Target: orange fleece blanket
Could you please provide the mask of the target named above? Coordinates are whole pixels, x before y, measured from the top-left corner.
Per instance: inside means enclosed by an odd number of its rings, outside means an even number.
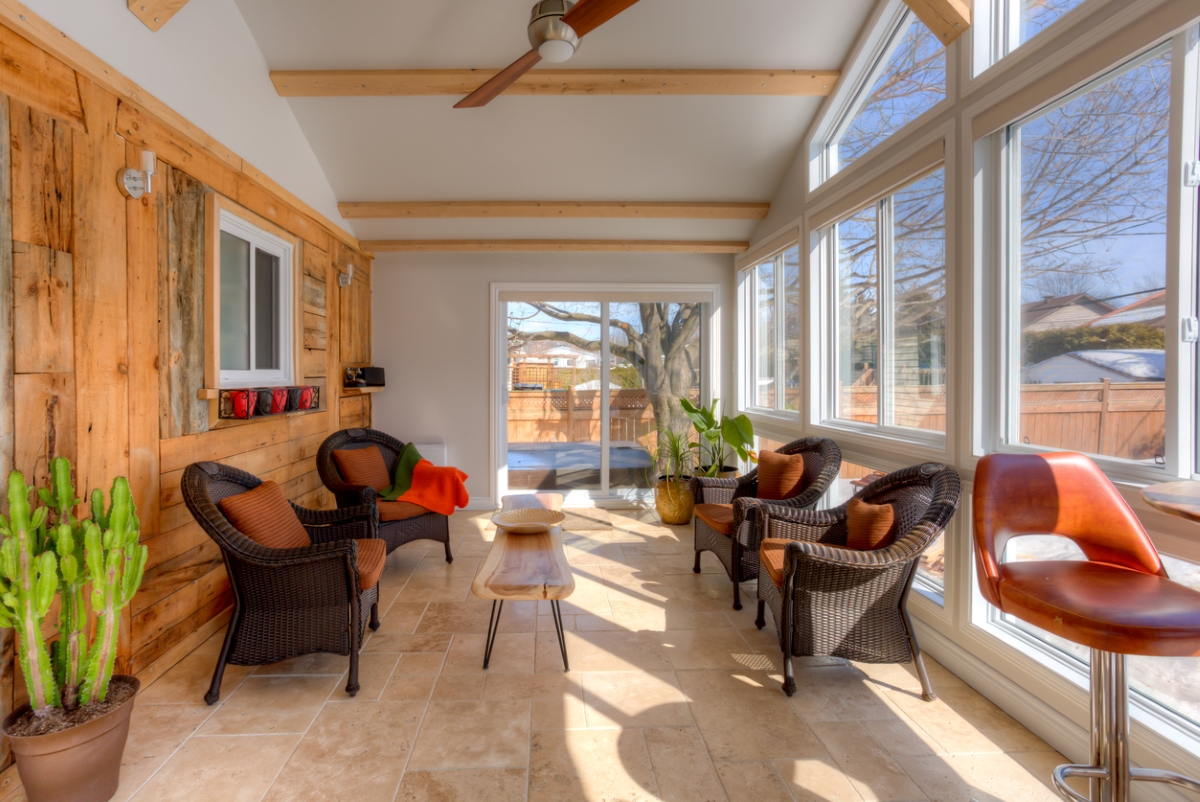
[[[396,500],[419,505],[433,512],[445,515],[451,515],[456,507],[464,508],[470,500],[464,482],[469,476],[455,467],[437,467],[427,460],[422,459],[414,466],[412,487]]]

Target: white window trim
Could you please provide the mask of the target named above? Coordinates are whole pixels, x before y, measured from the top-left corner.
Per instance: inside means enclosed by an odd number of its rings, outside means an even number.
[[[1195,140],[1196,103],[1193,90],[1190,103],[1178,103],[1185,88],[1195,89],[1195,28],[1122,60],[1072,92],[1029,111],[990,136],[995,155],[991,168],[995,175],[992,194],[999,193],[989,210],[996,237],[996,257],[991,284],[1003,300],[992,348],[994,369],[984,382],[992,387],[998,408],[992,410],[989,434],[980,441],[987,452],[1029,454],[1063,450],[1049,446],[1011,442],[1019,433],[1019,349],[1012,348],[1012,336],[1020,334],[1020,284],[1013,261],[1020,252],[1020,215],[1018,202],[1016,165],[1008,135],[1013,128],[1043,115],[1117,76],[1170,50],[1172,54],[1172,104],[1171,108],[1168,174],[1182,175],[1180,157],[1187,132],[1181,118],[1193,120],[1191,141]],[[1200,392],[1194,392],[1196,348],[1179,343],[1178,326],[1167,325],[1166,422],[1165,465],[1151,465],[1100,455],[1089,455],[1113,481],[1138,486],[1199,475],[1193,463],[1195,438],[1200,436],[1200,425],[1181,432],[1181,426],[1200,399]],[[1180,266],[1187,255],[1187,246],[1173,248],[1172,243],[1194,238],[1179,235],[1179,221],[1184,209],[1186,191],[1168,193],[1167,226],[1167,319],[1178,321],[1186,308],[1196,308],[1194,277],[1183,278]],[[981,217],[986,227],[989,214]]]
[[[273,370],[219,370],[220,388],[258,386],[285,386],[293,383],[295,374],[296,328],[297,313],[296,309],[295,244],[274,235],[224,207],[219,210],[218,232],[233,235],[250,243],[252,271],[255,250],[261,250],[279,258],[279,312],[278,327],[280,368]],[[216,349],[215,358],[219,360],[220,352],[220,299],[220,253],[218,249],[214,259],[217,270],[214,282],[217,329],[214,333],[213,342]],[[251,304],[251,343],[253,343],[253,304]]]
[[[800,409],[790,410],[786,408],[786,374],[787,370],[786,323],[787,293],[783,282],[785,255],[790,250],[799,248],[799,242],[794,240],[781,249],[739,269],[739,292],[742,326],[740,336],[744,345],[742,366],[739,410],[761,420],[795,424],[799,421]],[[774,363],[775,407],[758,405],[759,330],[758,325],[758,268],[771,262],[774,272],[775,359]],[[802,301],[797,287],[796,307],[802,315]],[[803,402],[803,385],[797,400]]]

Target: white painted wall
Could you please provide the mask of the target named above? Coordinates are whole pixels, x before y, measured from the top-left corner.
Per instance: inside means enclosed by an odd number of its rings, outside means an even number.
[[[26,0],[27,6],[332,221],[344,226],[331,185],[286,101],[277,95],[268,77],[268,67],[260,49],[233,0],[193,0],[156,33],[151,31],[118,0]]]
[[[583,254],[451,254],[379,254],[373,266],[373,351],[375,364],[386,368],[387,390],[373,396],[374,426],[405,441],[444,441],[449,461],[470,475],[467,486],[473,500],[489,494],[489,437],[490,286],[493,282],[608,283],[620,284],[721,283],[721,365],[731,364],[734,291],[732,257],[719,255]],[[726,397],[731,378],[723,371],[723,387],[716,388],[720,397]]]

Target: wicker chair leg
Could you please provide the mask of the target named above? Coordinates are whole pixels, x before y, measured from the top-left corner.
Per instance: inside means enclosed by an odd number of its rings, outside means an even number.
[[[739,578],[741,561],[740,542],[735,534],[732,538],[731,549],[731,557],[732,571],[731,576],[733,584],[733,609],[738,612],[742,609]]]
[[[240,612],[235,605],[228,624],[221,651],[218,657],[209,691],[203,696],[207,705],[214,705],[219,699],[224,670],[232,648],[238,622],[240,618]]]
[[[361,612],[359,600],[357,596],[351,601],[350,630],[350,658],[348,682],[345,691],[353,698],[361,687],[358,681],[360,641],[359,634],[359,623]]]
[[[698,574],[701,573],[701,564],[702,550],[696,550],[694,563],[693,572]]]
[[[451,546],[448,534],[444,545],[445,553],[445,559],[447,563],[453,563],[453,557],[451,551]]]
[[[755,621],[756,627],[761,630],[765,627],[765,601],[760,599],[757,605],[757,617]]]
[[[373,631],[378,630],[381,624],[379,617],[378,606],[378,599],[372,604],[369,624],[369,628]]]
[[[924,701],[930,702],[938,699],[932,688],[930,680],[923,660],[923,656],[915,635],[915,631],[907,609],[902,609],[902,616],[914,663],[922,689],[922,697]]]
[[[784,656],[784,681],[782,688],[786,695],[790,697],[795,694],[796,688],[794,674],[792,648],[794,621],[794,610],[795,606],[794,597],[795,588],[791,577],[785,579],[781,618],[782,622],[781,642]]]

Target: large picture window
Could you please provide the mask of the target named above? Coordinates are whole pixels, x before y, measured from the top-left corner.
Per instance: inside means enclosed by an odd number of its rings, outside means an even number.
[[[1011,202],[1009,268],[1010,300],[1008,443],[1072,450],[1151,465],[1166,463],[1167,332],[1176,328],[1167,324],[1167,214],[1171,60],[1170,50],[1162,47],[1064,99],[1011,126],[1006,133]]]
[[[765,410],[792,411],[799,409],[800,365],[799,247],[794,246],[748,270],[753,311],[751,337],[752,389],[747,395],[751,405]]]
[[[946,283],[944,199],[944,170],[940,169],[832,226],[824,235],[829,247],[833,351],[830,411],[839,420],[944,433],[946,426]]]

